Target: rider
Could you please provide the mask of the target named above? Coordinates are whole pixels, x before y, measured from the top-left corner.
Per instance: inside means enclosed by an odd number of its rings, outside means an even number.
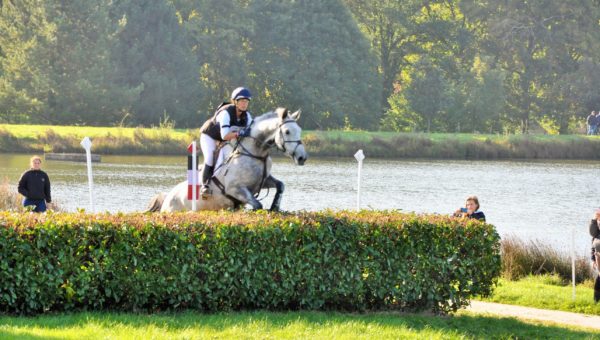
[[[249,111],[247,111],[251,97],[250,91],[244,87],[237,87],[231,94],[231,99],[232,103],[222,103],[218,108],[213,116],[203,124],[200,130],[201,134],[200,139],[200,146],[204,157],[204,161],[202,171],[202,186],[200,190],[201,194],[204,200],[211,194],[208,185],[213,173],[216,159],[214,159],[214,152],[217,146],[217,142],[228,141],[240,137],[245,137],[249,135],[250,131],[249,127],[252,121],[252,117]],[[232,129],[235,125],[239,129]]]

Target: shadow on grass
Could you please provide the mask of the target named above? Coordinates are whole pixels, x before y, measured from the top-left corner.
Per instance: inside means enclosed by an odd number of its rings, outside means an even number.
[[[151,315],[140,314],[94,313],[59,314],[34,317],[0,317],[0,338],[20,338],[25,339],[54,338],[53,331],[60,332],[64,337],[64,331],[72,328],[74,336],[79,329],[93,324],[98,336],[107,336],[104,332],[108,332],[117,327],[129,329],[133,331],[147,328],[164,329],[174,333],[190,330],[199,335],[206,332],[218,337],[222,334],[238,334],[243,337],[245,331],[259,325],[260,331],[267,335],[271,332],[285,330],[290,327],[292,332],[303,329],[303,335],[319,335],[321,331],[329,332],[342,329],[358,336],[372,335],[380,330],[387,334],[434,337],[451,338],[579,338],[593,338],[600,337],[600,333],[589,331],[571,329],[555,326],[526,323],[512,318],[497,318],[485,316],[459,315],[444,317],[391,313],[352,314],[319,312],[247,312],[212,314],[205,314],[194,312],[182,312],[180,313],[163,313]],[[46,329],[46,335],[40,337],[32,329]]]

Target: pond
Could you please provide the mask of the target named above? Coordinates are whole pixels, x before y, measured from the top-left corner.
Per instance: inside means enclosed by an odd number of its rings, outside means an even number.
[[[450,214],[463,204],[468,195],[477,195],[489,222],[495,225],[503,237],[513,235],[525,240],[537,239],[563,250],[570,246],[572,227],[576,230],[575,239],[578,253],[586,254],[590,244],[587,228],[594,209],[600,205],[600,200],[596,198],[600,191],[600,162],[576,161],[479,161],[385,160],[369,159],[367,154],[362,171],[361,207],[367,209],[398,209],[408,212]],[[102,156],[102,163],[93,163],[96,205],[96,211],[127,212],[144,210],[151,197],[161,191],[167,191],[179,182],[186,179],[187,156]],[[310,159],[302,167],[285,158],[275,158],[273,175],[285,182],[286,188],[281,207],[287,211],[335,209],[357,209],[357,164],[353,157],[334,159]],[[52,182],[53,199],[69,212],[83,207],[89,211],[87,172],[85,163],[55,161],[47,160],[41,166],[48,172]],[[29,155],[0,154],[0,176],[15,184],[28,163]],[[274,191],[263,200],[264,206],[270,206]]]

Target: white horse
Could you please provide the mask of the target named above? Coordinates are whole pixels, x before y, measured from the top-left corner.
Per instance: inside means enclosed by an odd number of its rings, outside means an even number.
[[[262,209],[262,205],[256,198],[261,189],[270,188],[276,188],[276,193],[270,209],[279,211],[281,198],[285,185],[270,174],[272,163],[270,155],[271,148],[275,147],[292,158],[297,165],[303,165],[307,158],[307,154],[301,140],[301,129],[297,122],[300,116],[300,110],[290,114],[286,108],[278,108],[273,112],[269,112],[255,118],[251,126],[250,136],[238,139],[224,156],[223,164],[217,169],[209,184],[212,194],[207,200],[200,199],[196,201],[197,210],[217,210],[231,208],[238,208],[248,204],[255,210]],[[187,198],[187,181],[183,181],[176,186],[167,194],[162,193],[154,197],[147,211],[156,211],[167,212],[192,210],[192,201]]]

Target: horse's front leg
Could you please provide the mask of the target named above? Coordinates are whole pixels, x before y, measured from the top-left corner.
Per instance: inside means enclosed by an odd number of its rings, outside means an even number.
[[[238,187],[230,190],[227,190],[227,194],[235,198],[245,204],[250,204],[253,210],[259,210],[263,208],[262,204],[256,199],[250,190],[244,187]]]
[[[280,209],[281,198],[284,190],[284,183],[281,181],[275,178],[271,175],[269,175],[266,179],[264,184],[264,188],[276,188],[276,193],[271,206],[270,210],[273,211],[279,211]]]

